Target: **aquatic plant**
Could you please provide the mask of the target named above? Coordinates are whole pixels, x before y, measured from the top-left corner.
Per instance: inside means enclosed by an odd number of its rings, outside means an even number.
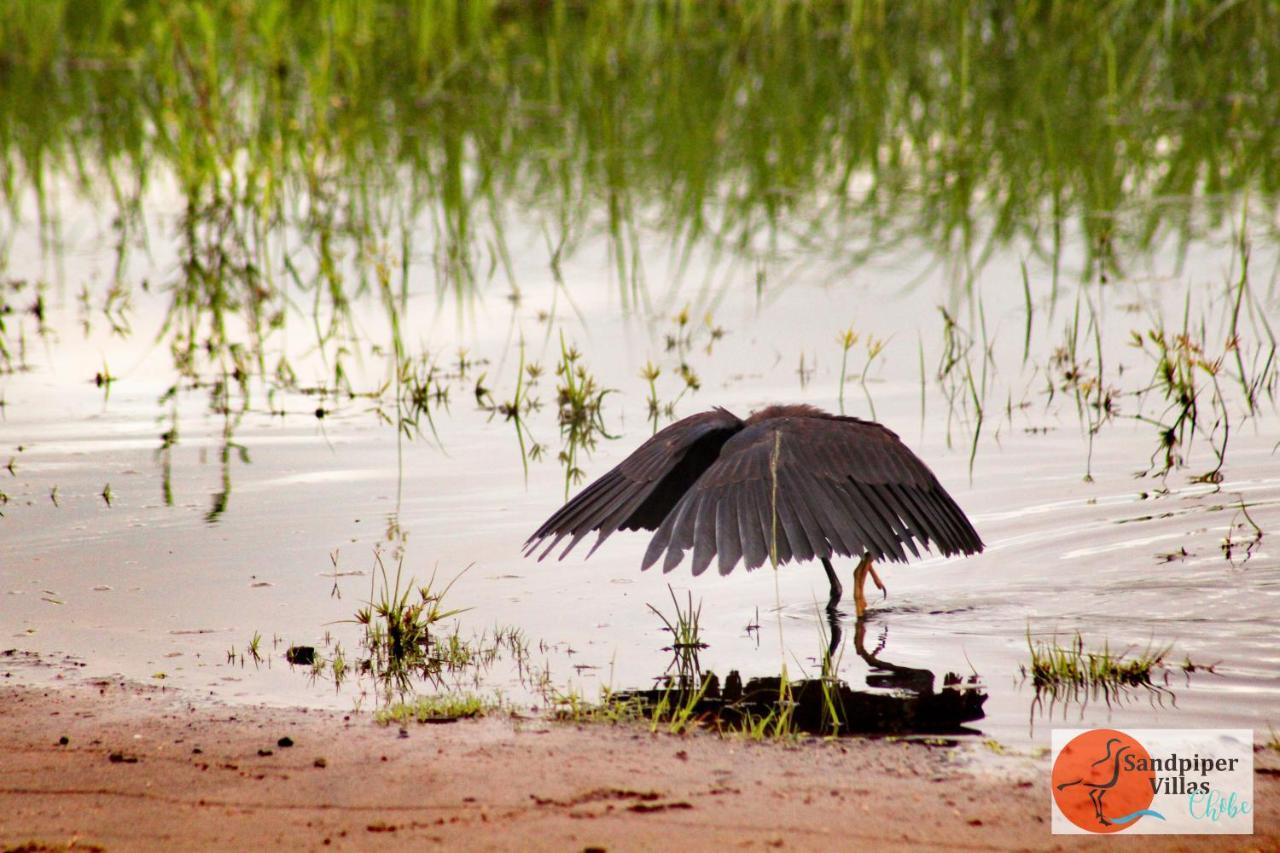
[[[1220,228],[1241,193],[1255,193],[1240,212],[1222,376],[1234,378],[1250,413],[1278,387],[1274,335],[1261,336],[1268,303],[1250,290],[1248,222],[1274,219],[1276,126],[1280,17],[1270,5],[1193,2],[1129,9],[1111,5],[1045,9],[1030,0],[957,4],[944,10],[861,3],[705,6],[671,2],[620,4],[364,3],[341,10],[269,0],[101,5],[15,0],[0,7],[0,190],[8,223],[31,222],[42,253],[59,253],[60,187],[100,208],[112,263],[94,280],[78,283],[79,323],[130,336],[147,299],[166,311],[159,337],[174,370],[159,446],[171,503],[170,454],[181,436],[179,398],[198,392],[223,419],[221,482],[206,517],[216,522],[230,503],[232,468],[250,460],[235,436],[245,411],[328,418],[360,399],[405,437],[437,436],[434,415],[449,404],[449,371],[406,339],[411,294],[455,301],[460,321],[486,287],[521,298],[506,237],[514,210],[541,229],[558,304],[574,302],[561,265],[594,236],[606,240],[623,310],[656,315],[684,302],[666,339],[677,365],[646,369],[652,427],[701,381],[690,354],[725,331],[702,312],[733,285],[705,283],[697,298],[676,290],[695,250],[747,269],[761,305],[775,293],[778,266],[799,255],[830,260],[842,272],[881,255],[929,250],[946,262],[956,301],[947,305],[938,376],[949,406],[948,430],[965,425],[972,467],[980,438],[991,436],[990,351],[979,272],[995,250],[1009,244],[1049,267],[1052,318],[1067,235],[1080,234],[1083,283],[1116,279],[1122,260]],[[26,367],[29,338],[49,333],[47,281],[0,278],[0,375]],[[671,243],[677,282],[661,301],[647,291],[639,241],[656,233]],[[1099,358],[1078,373],[1090,445],[1112,397]],[[1022,261],[1025,363],[1037,315],[1026,260]],[[152,214],[155,190],[169,180],[180,199],[177,220]],[[569,488],[582,471],[572,428],[560,452]],[[154,243],[178,257],[174,269],[153,270],[148,255]],[[515,418],[524,467],[542,449]],[[1176,419],[1159,417],[1163,437],[1187,438]],[[1233,419],[1217,416],[1216,447],[1224,446]],[[105,365],[94,378],[108,395],[116,379]],[[380,358],[369,384],[359,365]],[[860,375],[870,409],[868,380],[874,353]],[[1164,444],[1166,463],[1187,448]],[[800,353],[802,384],[814,365]],[[1247,75],[1230,56],[1250,56]],[[657,377],[681,383],[666,394]]]
[[[700,630],[701,602],[695,607],[692,601],[692,592],[688,593],[687,604],[683,609],[669,584],[668,590],[672,600],[674,613],[670,618],[651,604],[645,606],[663,622],[663,630],[672,635],[672,643],[661,650],[673,654],[662,679],[669,683],[673,680],[680,685],[686,687],[697,683],[702,674],[698,653],[709,646],[701,640]]]
[[[497,706],[474,695],[449,693],[442,695],[420,696],[410,701],[395,702],[374,712],[375,721],[384,725],[397,724],[446,722],[480,716],[493,710]]]
[[[793,688],[784,664],[781,675],[777,680],[777,692],[775,701],[765,703],[765,711],[747,706],[741,709],[736,721],[725,720],[722,730],[725,734],[740,736],[750,740],[791,740],[802,734],[795,722],[794,713],[797,705],[793,692]],[[823,715],[827,713],[827,695],[824,687]]]
[[[360,699],[372,691],[377,709],[384,709],[396,704],[412,706],[421,697],[425,703],[441,702],[450,697],[479,695],[488,672],[501,661],[509,663],[522,684],[532,684],[537,676],[531,662],[530,642],[519,627],[499,624],[476,635],[465,636],[455,618],[469,609],[444,605],[445,598],[463,572],[442,586],[437,584],[435,571],[425,585],[403,575],[404,551],[399,548],[394,576],[386,566],[381,549],[375,549],[369,596],[349,622],[360,627],[358,651],[351,655],[325,630],[322,649],[308,645],[289,645],[284,657],[293,666],[306,667],[310,680],[330,679],[337,690],[353,680]],[[330,555],[334,583],[331,594],[340,597],[337,579],[340,573],[337,552]],[[485,700],[485,708],[496,707],[501,702]]]
[[[1143,690],[1159,701],[1170,692],[1153,681],[1154,670],[1166,667],[1166,659],[1173,646],[1158,647],[1151,645],[1140,651],[1130,647],[1115,652],[1106,641],[1101,649],[1087,650],[1082,636],[1078,631],[1067,645],[1062,645],[1054,638],[1035,640],[1028,629],[1027,636],[1030,663],[1021,667],[1023,681],[1030,679],[1035,692],[1031,707],[1033,714],[1047,702],[1050,714],[1055,706],[1066,707],[1074,703],[1082,708],[1089,702],[1100,698],[1108,705],[1123,702],[1133,689]]]
[[[263,662],[264,658],[261,653],[261,647],[262,637],[260,632],[255,630],[246,647],[246,653],[256,666]]]
[[[492,402],[490,393],[480,385],[484,377],[477,381],[475,396],[478,404],[492,415],[498,414],[514,425],[524,476],[527,483],[530,462],[540,460],[545,453],[546,447],[535,440],[524,418],[541,407],[541,401],[533,392],[542,374],[542,366],[535,362],[526,364],[524,341],[520,342],[515,388],[511,399],[496,405]]]
[[[371,575],[370,599],[356,614],[353,620],[363,628],[362,647],[367,656],[361,658],[361,670],[371,674],[384,700],[389,701],[393,694],[403,697],[413,691],[416,678],[439,684],[441,674],[451,661],[442,656],[437,630],[440,622],[463,612],[462,608],[446,609],[442,601],[457,577],[441,588],[435,588],[435,575],[424,585],[415,588],[412,580],[402,578],[403,558],[397,563],[394,579],[390,578],[379,551],[375,551],[376,570]]]
[[[300,187],[332,194],[304,213],[315,234],[365,241],[385,215],[371,201],[391,189],[409,197],[403,209],[428,209],[433,244],[428,250],[443,289],[462,292],[490,275],[510,276],[500,200],[514,197],[543,211],[550,256],[562,258],[593,225],[608,234],[619,293],[630,304],[644,301],[636,236],[651,208],[679,239],[678,257],[697,241],[756,249],[758,236],[780,238],[789,214],[803,214],[793,239],[864,256],[870,246],[900,248],[909,234],[974,255],[956,273],[968,282],[996,242],[1020,232],[1032,236],[1056,262],[1072,217],[1089,252],[1086,279],[1113,278],[1126,249],[1193,226],[1153,200],[1202,193],[1208,202],[1251,181],[1274,191],[1274,90],[1280,22],[1270,4],[1053,7],[988,0],[936,9],[873,3],[707,7],[668,2],[613,5],[371,2],[348,8],[295,8],[280,0],[96,6],[16,0],[0,11],[6,73],[4,106],[14,120],[0,129],[0,148],[25,167],[16,174],[35,191],[38,214],[52,218],[49,188],[57,173],[89,169],[85,151],[95,154],[119,211],[120,268],[147,224],[137,200],[157,159],[171,166],[192,198],[251,197],[271,215],[290,215],[290,195]],[[239,218],[220,223],[261,247],[256,222]],[[316,252],[322,266],[336,269],[342,242],[333,239]],[[361,205],[342,205],[331,191],[361,182]],[[899,226],[882,215],[885,209],[910,209],[913,221]],[[116,104],[113,122],[89,121],[100,103]],[[873,183],[857,192],[853,176],[867,172]],[[1249,55],[1250,75],[1230,59]]]
[[[841,346],[842,353],[841,358],[841,367],[838,388],[838,410],[841,415],[845,415],[844,394],[846,382],[848,356],[850,351],[859,339],[858,333],[851,327],[842,332],[838,337],[838,342]]]
[[[971,427],[970,441],[969,468],[971,476],[985,419],[988,387],[988,368],[994,365],[993,354],[994,342],[988,339],[984,312],[979,298],[978,307],[981,341],[978,356],[980,360],[976,372],[973,362],[973,352],[979,342],[946,308],[938,306],[943,320],[941,353],[934,377],[947,403],[946,441],[951,447],[953,427],[963,424]],[[922,349],[922,391],[923,395],[923,353]]]
[[[608,433],[603,420],[603,400],[613,389],[602,388],[582,362],[581,354],[574,348],[566,344],[562,333],[560,339],[560,361],[556,369],[557,383],[557,412],[563,446],[558,456],[565,473],[565,496],[567,500],[572,485],[583,480],[586,474],[580,466],[579,453],[593,451],[600,438],[612,439],[617,437]]]
[[[690,322],[690,310],[687,305],[673,319],[674,326],[663,335],[666,356],[661,363],[668,363],[674,356],[674,363],[667,368],[680,383],[679,389],[670,399],[664,400],[659,395],[657,381],[663,374],[663,369],[651,360],[641,369],[640,376],[647,385],[646,403],[652,432],[657,433],[661,419],[672,420],[676,415],[676,407],[687,394],[700,390],[702,382],[691,362],[694,351],[700,349],[705,355],[710,356],[716,343],[725,335],[724,329],[716,324],[709,311],[700,326]]]
[[[1207,354],[1203,340],[1193,337],[1188,329],[1173,335],[1160,325],[1143,335],[1133,333],[1132,344],[1155,361],[1151,388],[1159,392],[1166,404],[1164,412],[1154,419],[1141,414],[1134,416],[1155,426],[1159,434],[1159,441],[1149,469],[1162,476],[1183,465],[1193,440],[1198,434],[1206,437],[1217,460],[1215,468],[1201,476],[1208,481],[1220,481],[1229,437],[1230,416],[1217,378],[1222,366],[1223,355],[1211,356]],[[1215,418],[1212,429],[1206,429],[1203,422],[1210,411]]]
[[[865,340],[866,354],[865,362],[859,377],[859,383],[867,402],[872,421],[876,417],[874,401],[867,385],[867,381],[871,365],[883,351],[888,341],[879,339],[872,335],[867,335]],[[848,357],[850,351],[863,336],[850,327],[838,335],[837,341],[841,346],[842,351],[838,395],[838,408],[840,414],[845,415],[844,392],[847,379]]]
[[[1024,668],[1024,673],[1032,679],[1033,686],[1047,688],[1056,686],[1079,687],[1138,686],[1151,683],[1152,669],[1162,664],[1172,646],[1157,649],[1150,647],[1130,658],[1128,648],[1115,654],[1106,643],[1099,651],[1086,651],[1082,636],[1077,632],[1069,646],[1062,646],[1051,640],[1033,641],[1028,632],[1028,644],[1031,656],[1030,669]]]
[[[1265,533],[1249,512],[1249,505],[1241,499],[1221,543],[1221,550],[1225,559],[1233,566],[1242,566],[1252,558],[1264,539]]]

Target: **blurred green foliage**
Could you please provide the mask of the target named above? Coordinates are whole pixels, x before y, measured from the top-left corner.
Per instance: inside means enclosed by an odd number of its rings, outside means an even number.
[[[980,263],[986,251],[1017,236],[1057,259],[1066,231],[1083,234],[1088,275],[1106,273],[1118,254],[1221,222],[1229,195],[1249,188],[1262,208],[1273,209],[1280,170],[1280,5],[1258,2],[888,2],[542,2],[229,0],[183,3],[93,0],[10,0],[0,6],[0,185],[13,213],[30,190],[47,218],[50,182],[65,177],[90,193],[109,187],[127,228],[151,182],[172,173],[192,209],[230,203],[221,239],[287,222],[311,237],[325,267],[328,240],[386,235],[423,212],[431,215],[433,253],[444,284],[469,288],[486,268],[508,268],[502,225],[513,209],[537,216],[555,258],[592,232],[609,236],[620,282],[635,284],[637,229],[660,227],[687,249],[703,243],[754,256],[785,240],[851,261],[917,240]],[[388,214],[388,197],[398,200],[401,217]]]

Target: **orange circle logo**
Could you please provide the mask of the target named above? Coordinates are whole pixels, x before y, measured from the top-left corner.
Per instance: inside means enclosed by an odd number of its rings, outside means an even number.
[[[1121,831],[1133,825],[1145,814],[1164,818],[1149,808],[1155,796],[1155,773],[1151,769],[1150,755],[1140,742],[1123,732],[1110,729],[1095,729],[1076,736],[1061,751],[1055,761],[1051,775],[1052,793],[1058,808],[1075,825],[1090,832],[1109,833]]]

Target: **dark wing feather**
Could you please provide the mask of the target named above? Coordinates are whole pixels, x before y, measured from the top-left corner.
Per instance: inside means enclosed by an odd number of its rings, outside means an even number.
[[[755,511],[755,497],[750,488],[736,489],[733,495],[733,510],[737,518],[737,530],[742,544],[741,553],[748,571],[759,566],[759,562],[751,565],[751,556],[765,554],[764,531],[760,525],[760,513]],[[722,560],[718,572],[725,576],[733,570],[733,564]]]
[[[716,459],[724,442],[744,427],[744,422],[722,408],[685,418],[659,431],[613,469],[589,485],[551,516],[525,543],[526,557],[546,540],[550,540],[539,556],[540,561],[564,538],[573,537],[561,555],[561,559],[592,531],[599,531],[592,552],[617,529],[658,529],[690,487]]]
[[[754,417],[724,443],[716,460],[707,467],[660,524],[645,555],[644,569],[665,555],[663,571],[670,571],[692,549],[694,574],[701,573],[717,555],[720,574],[727,574],[741,560],[750,570],[770,561],[771,544],[776,541],[778,563],[841,555],[903,562],[930,546],[945,555],[977,553],[984,545],[964,514],[926,465],[887,428],[854,418],[838,417],[808,409]]]

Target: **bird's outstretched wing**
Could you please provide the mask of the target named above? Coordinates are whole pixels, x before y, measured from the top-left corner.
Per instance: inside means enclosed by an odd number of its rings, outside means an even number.
[[[751,570],[775,556],[778,563],[843,555],[906,562],[908,550],[919,557],[918,545],[933,545],[945,555],[980,552],[984,546],[972,525],[927,466],[888,429],[875,423],[811,411],[799,415],[754,417],[722,447],[719,458],[703,473],[660,525],[645,554],[643,568],[651,567],[665,551],[664,572],[676,567],[687,550],[693,550],[693,574],[701,574],[717,554],[720,574],[729,574],[741,558]]]
[[[591,553],[617,529],[656,529],[686,492],[715,460],[726,441],[744,427],[744,422],[726,410],[718,408],[682,419],[658,432],[618,465],[585,488],[549,518],[525,543],[525,556],[529,555],[547,538],[554,537],[537,558],[542,560],[564,537],[574,537],[560,555],[561,559],[591,531],[600,531]]]

